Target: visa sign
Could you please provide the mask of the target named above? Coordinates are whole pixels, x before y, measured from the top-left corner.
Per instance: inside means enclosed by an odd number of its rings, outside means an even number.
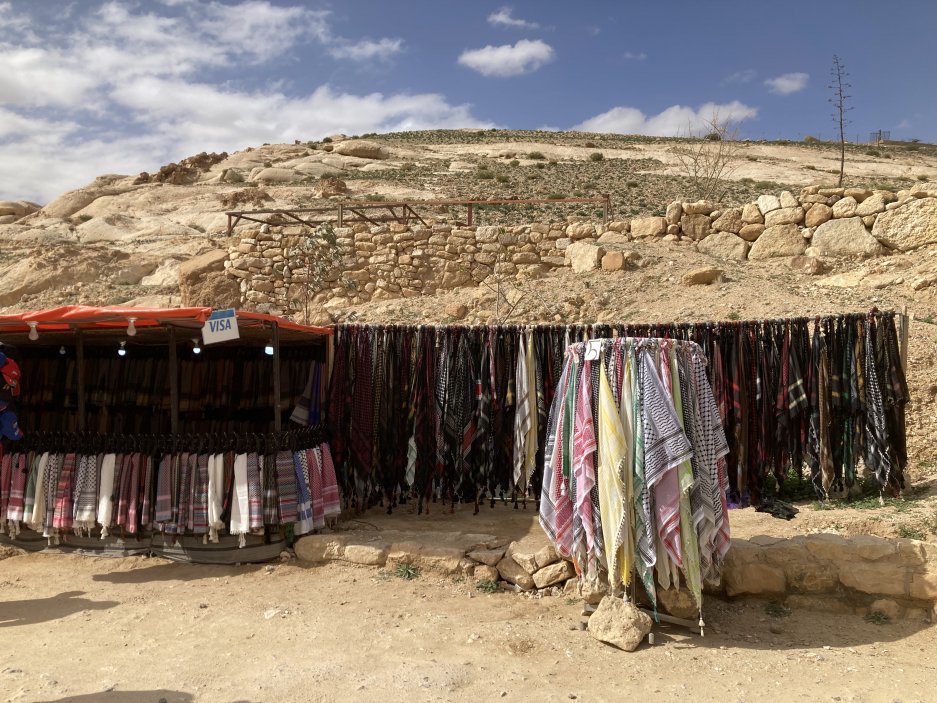
[[[239,331],[237,322],[236,311],[233,309],[216,310],[211,313],[208,319],[204,324],[202,330],[202,336],[204,344],[208,344],[232,340],[239,338]]]

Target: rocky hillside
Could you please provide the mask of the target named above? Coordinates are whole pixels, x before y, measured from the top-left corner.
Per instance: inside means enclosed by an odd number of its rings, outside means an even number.
[[[362,284],[353,293],[319,295],[315,320],[434,321],[673,320],[732,319],[906,307],[912,314],[909,375],[915,400],[908,417],[914,458],[911,476],[931,474],[937,458],[937,324],[937,213],[937,148],[915,144],[849,148],[846,190],[834,190],[838,151],[830,144],[741,143],[719,202],[700,205],[675,153],[679,140],[571,133],[460,130],[370,135],[363,139],[334,138],[318,143],[264,146],[232,154],[200,154],[152,173],[104,176],[45,205],[0,201],[0,310],[26,310],[74,303],[159,305],[202,303],[277,309],[274,292],[288,267],[281,249],[279,269],[243,270],[258,288],[246,299],[244,280],[224,273],[263,244],[256,225],[241,226],[227,238],[225,210],[314,206],[355,199],[573,197],[611,193],[614,221],[604,228],[594,209],[559,205],[479,208],[474,229],[454,233],[446,211],[434,212],[426,242],[435,236],[444,259],[455,235],[460,255],[471,254],[472,268],[445,279],[461,287],[442,285],[446,273],[407,260],[412,281],[427,279],[429,286],[396,292],[380,273],[391,264],[370,261],[377,248],[350,264]],[[481,230],[511,237],[512,261],[491,262],[492,278],[485,283],[487,252],[501,243],[498,235],[474,252]],[[359,225],[346,239],[376,241],[373,231]],[[389,249],[409,236],[387,232]],[[504,305],[493,289],[496,278],[510,304]],[[761,256],[777,243],[786,256]]]

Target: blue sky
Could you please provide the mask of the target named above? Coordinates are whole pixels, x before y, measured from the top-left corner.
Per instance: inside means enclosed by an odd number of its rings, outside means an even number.
[[[890,130],[893,138],[937,141],[937,0],[788,0],[781,2],[738,0],[627,2],[392,0],[75,0],[0,0],[0,199],[25,198],[44,202],[103,173],[138,173],[204,150],[229,152],[260,143],[316,139],[326,134],[469,126],[679,135],[715,112],[737,121],[742,138],[799,140],[808,134],[827,139],[835,137],[828,87],[833,53],[839,54],[851,76],[849,140],[878,129]]]

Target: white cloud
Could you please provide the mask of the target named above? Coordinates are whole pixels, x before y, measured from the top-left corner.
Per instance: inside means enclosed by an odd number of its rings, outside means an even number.
[[[508,6],[504,6],[495,12],[489,15],[487,19],[488,23],[494,26],[498,26],[523,29],[537,29],[541,26],[537,23],[513,17],[513,9]]]
[[[458,63],[474,70],[486,76],[507,77],[533,72],[553,60],[555,53],[551,46],[540,40],[529,40],[523,39],[512,45],[493,46],[489,45],[479,49],[466,50],[458,57]]]
[[[647,54],[643,52],[636,53],[634,52],[627,51],[623,54],[623,58],[627,60],[643,61],[647,59]]]
[[[313,79],[299,92],[286,92],[291,82],[275,80],[250,84],[242,75],[286,58],[300,44],[312,42],[332,57],[358,61],[388,57],[403,49],[400,39],[365,39],[358,42],[338,36],[328,26],[328,14],[299,5],[286,7],[259,0],[246,0],[232,5],[211,1],[165,0],[161,3],[104,2],[78,16],[43,25],[41,38],[31,37],[28,12],[16,15],[25,32],[3,34],[0,46],[0,198],[26,198],[44,202],[69,189],[83,185],[102,173],[139,173],[202,151],[231,151],[259,144],[318,138],[334,132],[354,133],[414,129],[495,126],[473,116],[470,105],[449,103],[444,96],[433,93],[352,94]],[[9,25],[11,5],[0,0],[0,22]],[[215,78],[223,71],[234,79]]]
[[[800,72],[793,72],[780,75],[776,77],[765,80],[764,83],[768,87],[770,92],[782,95],[788,95],[803,90],[807,85],[809,78],[809,74]]]
[[[367,61],[377,59],[386,60],[401,52],[403,47],[403,40],[384,38],[378,41],[374,41],[367,39],[356,42],[341,42],[331,47],[329,51],[333,57],[349,59],[357,61]]]
[[[900,121],[895,128],[901,130],[905,129],[909,129],[911,126],[911,122],[905,118]]]
[[[745,84],[750,82],[757,76],[757,72],[753,69],[747,69],[735,72],[727,76],[722,80],[722,84]]]
[[[737,101],[725,104],[706,103],[695,109],[686,106],[674,105],[655,115],[647,115],[636,108],[619,106],[586,120],[572,128],[579,131],[624,134],[640,134],[654,136],[677,136],[698,133],[706,128],[709,120],[716,116],[722,121],[738,122],[756,117],[758,110]]]

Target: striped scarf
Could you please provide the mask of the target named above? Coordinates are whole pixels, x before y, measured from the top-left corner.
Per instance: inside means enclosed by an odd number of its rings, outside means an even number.
[[[279,497],[277,488],[278,484],[275,455],[269,454],[267,455],[258,455],[258,462],[263,488],[263,521],[265,525],[276,526],[280,524],[280,519],[278,507],[279,503]]]
[[[178,465],[178,455],[164,454],[160,461],[157,474],[157,483],[154,516],[154,523],[160,529],[164,530],[172,517],[172,497],[173,473]]]
[[[64,456],[61,469],[58,475],[54,504],[52,527],[57,530],[70,530],[73,523],[73,488],[77,459],[75,453],[69,453]]]
[[[101,539],[105,539],[112,524],[114,503],[113,498],[113,492],[117,462],[117,455],[109,453],[103,456],[98,491],[98,500],[97,521],[102,526]],[[54,458],[50,457],[50,467]]]
[[[247,454],[246,468],[248,504],[248,531],[259,530],[263,528],[263,495],[260,471],[260,462],[263,458],[255,452]]]
[[[302,451],[291,452],[293,468],[295,477],[297,494],[296,505],[296,516],[294,528],[294,534],[298,535],[310,532],[314,529],[314,525],[312,504],[314,499],[311,494],[310,468],[306,452]]]
[[[298,518],[298,493],[295,468],[292,453],[288,451],[278,451],[275,457],[275,472],[280,522],[284,524],[295,523]]]
[[[23,452],[16,455],[11,463],[12,478],[11,476],[9,499],[6,511],[6,518],[14,523],[12,527],[18,531],[18,523],[24,518],[24,494],[30,466],[30,456]]]
[[[59,478],[59,474],[65,456],[61,454],[52,454],[48,465],[43,488],[45,500],[45,514],[43,520],[43,536],[48,537],[52,536],[53,522],[56,506],[56,501]]]
[[[306,474],[308,478],[311,500],[313,529],[323,528],[325,524],[323,496],[322,492],[323,488],[322,471],[321,463],[317,448],[310,448],[301,453],[305,458]]]
[[[321,456],[322,480],[323,515],[326,518],[339,515],[341,511],[340,497],[333,463],[329,443],[323,443],[316,450]]]
[[[187,527],[194,534],[207,534],[209,530],[209,460],[214,458],[215,455],[199,454],[194,468],[192,486],[192,497],[190,505],[189,518]]]
[[[74,516],[75,526],[89,530],[93,527],[96,515],[97,499],[97,463],[95,455],[82,455],[79,460],[78,469],[75,485],[75,511]]]

